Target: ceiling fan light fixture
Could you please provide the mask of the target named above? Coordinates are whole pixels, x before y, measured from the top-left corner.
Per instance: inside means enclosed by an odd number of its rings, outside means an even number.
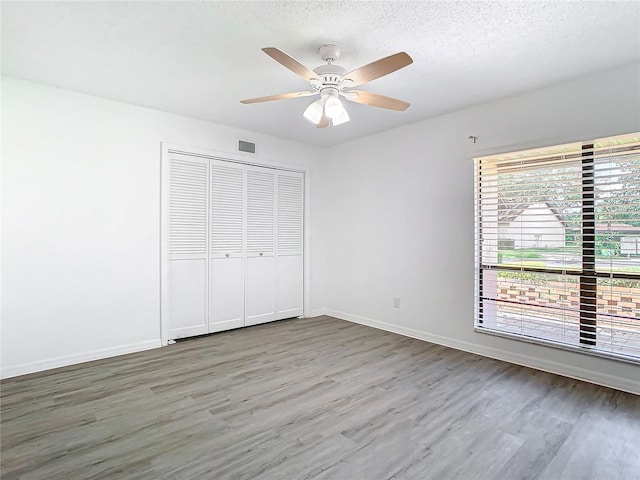
[[[325,103],[325,114],[333,120],[339,117],[346,112],[344,107],[339,99],[336,95],[329,95]]]
[[[303,116],[312,123],[317,125],[320,121],[322,117],[324,107],[323,103],[323,99],[318,99],[310,104],[304,111]]]
[[[332,122],[333,126],[337,126],[350,121],[350,118],[346,109],[343,108],[343,109],[342,113],[338,116],[332,119]]]

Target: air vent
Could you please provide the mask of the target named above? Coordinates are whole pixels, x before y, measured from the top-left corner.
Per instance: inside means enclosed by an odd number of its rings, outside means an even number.
[[[239,151],[244,152],[251,153],[255,154],[255,143],[239,140],[239,144],[238,145]]]

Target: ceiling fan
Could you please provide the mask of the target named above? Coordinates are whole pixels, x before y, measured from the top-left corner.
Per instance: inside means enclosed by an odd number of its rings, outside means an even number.
[[[241,103],[247,104],[310,96],[319,94],[319,98],[310,104],[302,114],[319,128],[327,127],[331,124],[335,126],[348,122],[350,118],[339,98],[341,96],[350,101],[371,106],[400,111],[406,110],[411,104],[401,100],[365,91],[351,89],[400,69],[414,62],[406,52],[399,52],[348,72],[342,67],[333,63],[339,59],[341,51],[337,45],[328,44],[319,48],[319,54],[326,63],[312,70],[277,48],[269,47],[262,49],[265,53],[303,79],[310,83],[312,90],[287,93],[242,100]]]

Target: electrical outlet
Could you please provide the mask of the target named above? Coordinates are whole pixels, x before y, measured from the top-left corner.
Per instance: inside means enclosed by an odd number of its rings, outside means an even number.
[[[393,301],[394,308],[400,308],[400,297],[395,297],[394,296]]]

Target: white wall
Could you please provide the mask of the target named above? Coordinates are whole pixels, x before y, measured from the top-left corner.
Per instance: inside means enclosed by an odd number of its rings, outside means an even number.
[[[322,151],[276,138],[7,78],[2,79],[2,377],[159,345],[159,251],[160,141],[234,152],[238,138],[257,142],[260,158],[313,167],[311,191],[311,314],[326,313],[467,350],[640,393],[638,366],[532,345],[473,332],[473,157],[640,130],[640,66],[633,66],[399,128]],[[401,296],[401,309],[392,308],[392,297]],[[471,134],[479,138],[475,145],[466,138]]]
[[[325,280],[327,313],[340,317],[471,351],[640,393],[640,366],[534,345],[474,332],[474,236],[473,157],[507,151],[640,131],[640,66],[634,65],[417,123],[333,147],[323,155],[319,184],[322,192],[315,192],[322,200],[322,212],[313,212],[326,236]],[[401,297],[401,308],[394,309],[392,298]],[[471,135],[478,136],[476,145],[467,138]]]
[[[318,150],[304,145],[242,130],[3,77],[2,86],[2,377],[160,345],[159,251],[160,213],[160,162],[161,142],[208,148],[224,152],[237,152],[237,139],[255,141],[260,159],[309,168]]]

